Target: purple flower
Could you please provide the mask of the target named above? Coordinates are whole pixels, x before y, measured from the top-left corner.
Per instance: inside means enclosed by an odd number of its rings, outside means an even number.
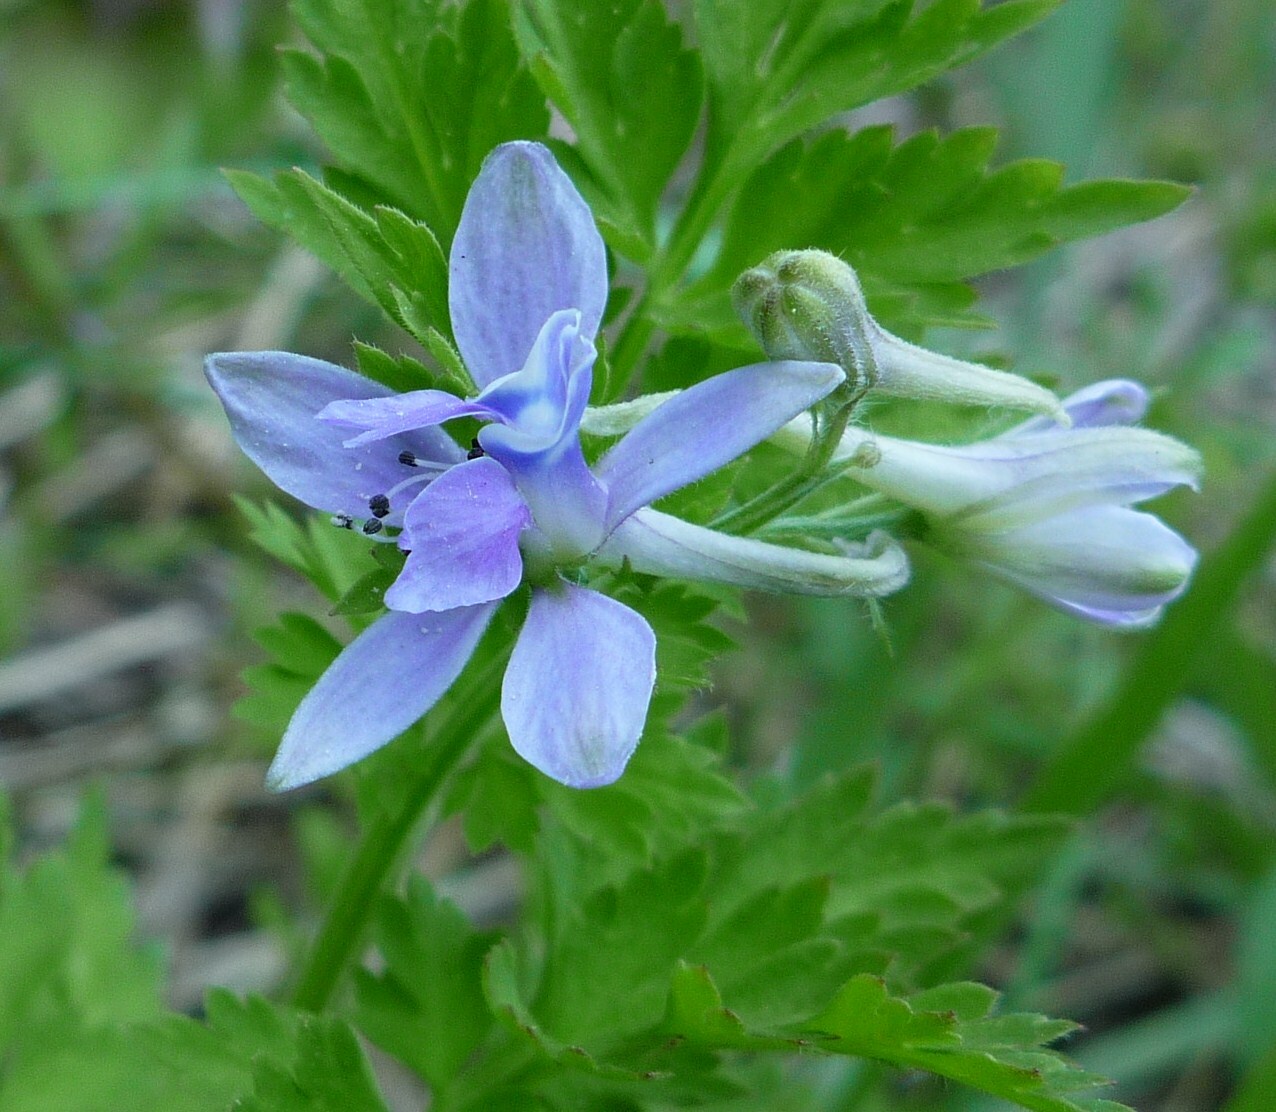
[[[605,251],[587,206],[544,146],[523,142],[502,145],[489,156],[468,197],[451,251],[449,302],[457,345],[480,392],[469,400],[431,389],[399,394],[333,364],[277,352],[211,355],[205,367],[242,449],[284,490],[372,536],[394,528],[407,563],[384,599],[390,611],[350,643],[300,704],[269,773],[270,786],[283,791],[334,772],[380,747],[426,712],[462,671],[500,601],[525,582],[532,588],[528,613],[505,673],[500,707],[513,747],[531,764],[563,784],[585,788],[610,783],[620,775],[641,734],[655,677],[653,632],[644,618],[626,605],[565,578],[591,559],[693,578],[820,593],[881,593],[903,584],[908,569],[898,548],[884,541],[843,556],[810,553],[717,534],[645,508],[651,502],[718,469],[825,396],[842,381],[842,371],[831,364],[793,361],[746,366],[695,385],[647,414],[591,469],[582,452],[578,428],[589,397],[597,334],[608,290]],[[469,454],[462,451],[437,426],[460,416],[485,421]]]
[[[1109,626],[1136,627],[1154,623],[1164,606],[1184,591],[1197,557],[1194,549],[1156,517],[1129,507],[1181,485],[1197,488],[1200,457],[1188,446],[1151,430],[1129,427],[1143,416],[1148,402],[1145,389],[1133,381],[1113,380],[1091,386],[1064,400],[1073,427],[1066,429],[1038,416],[990,440],[951,448],[849,431],[838,448],[838,457],[848,461],[858,454],[866,463],[850,472],[860,482],[923,512],[931,529],[927,538],[948,551],[976,563],[1065,611]]]

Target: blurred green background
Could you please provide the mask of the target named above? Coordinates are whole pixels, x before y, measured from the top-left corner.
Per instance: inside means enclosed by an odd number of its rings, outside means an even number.
[[[855,603],[754,598],[705,705],[726,708],[743,770],[779,770],[801,782],[867,760],[881,765],[885,795],[1073,811],[1084,820],[1029,904],[975,973],[1006,989],[1013,1005],[1074,1017],[1089,1028],[1071,1047],[1083,1064],[1121,1080],[1114,1095],[1150,1112],[1276,1109],[1276,587],[1270,548],[1276,509],[1276,18],[1269,0],[1071,0],[1035,31],[938,83],[855,114],[849,125],[890,120],[901,133],[994,122],[1006,129],[1000,156],[1062,159],[1072,182],[1091,176],[1154,176],[1194,183],[1197,195],[1170,217],[1056,253],[980,285],[996,334],[932,334],[931,345],[958,354],[1002,357],[1066,391],[1108,376],[1137,376],[1157,391],[1152,424],[1200,447],[1208,464],[1204,494],[1168,497],[1156,509],[1207,554],[1197,584],[1155,634],[1124,636],[1089,628],[933,555],[917,552],[917,582],[886,605],[889,647]],[[274,741],[230,716],[256,628],[282,607],[322,612],[311,590],[253,547],[232,495],[272,496],[266,483],[237,453],[198,368],[207,351],[278,347],[349,363],[352,337],[395,349],[409,342],[309,257],[254,222],[223,181],[218,168],[318,167],[323,151],[280,95],[274,45],[296,37],[280,0],[0,0],[0,772],[26,853],[61,839],[87,781],[104,784],[120,859],[134,872],[144,929],[170,949],[176,1006],[194,1008],[206,983],[268,989],[283,969],[279,908],[306,901],[343,821],[324,786],[282,800],[265,794],[260,778]],[[423,865],[480,919],[510,897],[508,863],[468,860],[457,832],[445,826],[426,848]],[[860,1108],[980,1109],[981,1099],[867,1071]]]

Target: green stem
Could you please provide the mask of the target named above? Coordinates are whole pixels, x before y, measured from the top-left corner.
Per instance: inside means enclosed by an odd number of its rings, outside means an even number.
[[[682,211],[668,240],[651,261],[647,286],[633,308],[611,352],[610,360],[616,388],[609,390],[610,400],[618,396],[631,377],[656,328],[656,324],[648,309],[650,305],[660,306],[678,282],[695,254],[735,183],[736,165],[743,157],[736,147],[730,147],[716,167],[692,194],[687,205]]]
[[[841,404],[825,417],[817,410],[814,415],[817,425],[801,465],[789,476],[752,500],[720,515],[710,524],[713,529],[742,535],[750,533],[768,523],[853,465],[854,461],[850,459],[837,468],[829,466],[853,411],[854,402]]]
[[[650,286],[642,292],[634,305],[608,357],[610,375],[604,400],[609,403],[622,396],[632,377],[637,365],[655,330],[655,322],[646,311]]]
[[[803,517],[785,517],[762,526],[752,534],[759,539],[772,539],[788,537],[823,537],[845,539],[867,536],[872,531],[882,529],[891,530],[898,537],[915,513],[910,509],[897,506],[892,508],[884,508],[875,512],[853,513],[840,508],[836,514],[820,514]]]
[[[452,715],[443,724],[432,745],[428,746],[398,808],[376,813],[338,883],[334,896],[300,972],[292,1001],[299,1008],[317,1013],[325,1007],[365,933],[379,894],[422,815],[438,795],[454,767],[493,712],[491,702],[480,693],[493,690],[496,673],[506,664],[502,651],[457,694]]]

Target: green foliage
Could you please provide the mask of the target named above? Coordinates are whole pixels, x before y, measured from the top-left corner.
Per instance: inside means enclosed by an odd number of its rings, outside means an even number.
[[[457,223],[464,197],[485,156],[497,144],[515,138],[541,138],[548,128],[548,114],[534,84],[516,54],[505,0],[472,0],[462,5],[433,0],[296,0],[294,11],[319,58],[295,52],[285,56],[289,93],[297,107],[310,118],[354,185],[430,226],[446,246]]]
[[[240,1098],[257,1097],[238,1107],[263,1109],[381,1109],[356,1041],[341,1021],[312,1019],[258,999],[240,1001],[222,991],[209,994],[205,1024],[163,1010],[161,963],[154,947],[140,946],[134,937],[134,919],[124,879],[109,865],[109,843],[102,800],[90,797],[66,846],[19,870],[7,857],[0,865],[0,929],[5,940],[0,952],[0,1105],[15,1112],[112,1112],[127,1108],[162,1108],[180,1112],[222,1112]]]
[[[361,1029],[380,1046],[406,1063],[435,1088],[449,1084],[486,1035],[493,1021],[481,990],[481,970],[485,955],[495,940],[495,934],[474,931],[454,907],[439,898],[421,876],[412,878],[405,899],[385,897],[376,919],[375,936],[386,967],[378,974],[359,971],[357,1017]]]
[[[110,1022],[148,1019],[160,1013],[161,963],[156,950],[139,948],[134,941],[134,919],[124,879],[111,867],[103,801],[93,796],[84,805],[76,829],[64,849],[41,857],[23,871],[7,859],[0,861],[0,987],[0,1063],[36,1053],[50,1033],[71,1025],[90,1027]],[[0,813],[7,835],[8,813]]]
[[[797,244],[831,251],[852,263],[863,280],[875,312],[895,326],[964,322],[971,295],[960,283],[970,277],[1025,262],[1062,242],[1091,236],[1166,212],[1182,201],[1188,191],[1170,183],[1111,181],[1062,186],[1063,166],[1041,160],[1023,160],[990,170],[989,162],[998,138],[994,128],[967,128],[941,139],[935,132],[922,132],[895,146],[891,127],[877,126],[851,134],[835,130],[808,141],[797,140],[782,148],[745,181],[728,216],[723,244],[709,272],[681,293],[668,325],[733,336],[740,333],[726,293],[737,275],[774,251]]]
[[[296,239],[340,274],[361,295],[381,307],[387,315],[421,343],[429,348],[451,333],[446,304],[446,264],[439,243],[429,228],[394,208],[376,205],[370,214],[303,171],[296,169],[276,175],[273,181],[240,171],[228,171],[229,180],[259,219]]]
[[[173,1013],[145,1023],[58,1028],[3,1077],[0,1093],[5,1108],[21,1112],[114,1112],[128,1108],[161,1108],[175,1112],[222,1112],[231,1107],[259,1112],[318,1110],[365,1112],[385,1110],[351,1028],[338,1020],[306,1016],[259,998],[238,999],[223,990],[214,990],[207,998],[204,1024]]]
[[[345,1023],[336,1019],[306,1016],[298,1024],[295,1048],[290,1061],[263,1059],[256,1064],[252,1096],[237,1105],[245,1112],[389,1112],[378,1093],[373,1077],[353,1032]]]
[[[744,147],[762,155],[838,113],[915,86],[960,65],[1047,15],[1058,0],[1019,0],[993,5],[974,0],[944,0],[918,7],[910,0],[869,0],[851,5],[831,0],[804,0],[796,4],[779,0],[743,5],[727,0],[697,0],[695,14],[711,88],[713,142]]]
[[[333,602],[338,601],[368,570],[368,554],[371,549],[381,547],[350,531],[334,528],[327,518],[311,516],[302,523],[274,503],[254,504],[243,498],[236,498],[236,505],[249,525],[248,537],[266,552],[310,580],[323,595]]]
[[[281,736],[300,701],[340,651],[341,646],[337,639],[313,618],[300,613],[284,612],[274,625],[261,627],[254,634],[255,639],[271,656],[271,662],[250,666],[242,671],[241,677],[251,690],[236,702],[232,712],[239,718],[255,725],[273,737]]]
[[[687,966],[680,969],[672,995],[670,1025],[687,1039],[708,1045],[757,1050],[805,1049],[871,1058],[902,1068],[922,1069],[1002,1098],[1036,1112],[1119,1112],[1126,1107],[1085,1092],[1107,1082],[1073,1066],[1047,1046],[1072,1031],[1075,1025],[1025,1013],[995,1014],[997,994],[981,984],[949,983],[904,998],[891,993],[880,978],[864,973],[849,980],[828,1006],[793,1033],[768,1034],[751,1033],[723,1003],[705,969]]]
[[[384,595],[404,567],[406,556],[397,546],[375,545],[371,553],[377,566],[361,577],[346,591],[333,609],[332,614],[355,615],[378,612],[384,607]]]
[[[616,244],[641,262],[655,246],[657,205],[672,173],[687,148],[699,117],[702,77],[698,55],[683,46],[681,32],[669,20],[660,0],[624,0],[618,3],[565,5],[549,0],[518,0],[515,6],[515,26],[521,50],[543,90],[570,122],[577,141],[573,152],[583,163],[592,206],[599,221],[609,226]]]
[[[1106,1105],[1079,1093],[1097,1082],[1045,1047],[1073,1028],[1038,1016],[993,1014],[996,993],[979,985],[928,983],[923,972],[937,951],[950,945],[985,911],[1023,888],[1062,833],[1059,824],[987,814],[955,816],[941,808],[894,807],[877,813],[869,806],[871,776],[857,772],[786,806],[741,808],[703,819],[699,835],[650,854],[649,863],[618,879],[600,879],[594,864],[606,855],[561,822],[547,821],[540,835],[542,859],[552,863],[532,899],[541,924],[531,936],[516,934],[489,951],[484,974],[486,996],[515,1046],[620,1090],[637,1082],[707,1096],[722,1080],[720,1052],[812,1050],[869,1057],[904,1068],[922,1068],[1044,1112],[1097,1112]],[[453,951],[474,935],[442,930]],[[518,1082],[544,1094],[534,1071]],[[474,1079],[455,1080],[463,1094]]]

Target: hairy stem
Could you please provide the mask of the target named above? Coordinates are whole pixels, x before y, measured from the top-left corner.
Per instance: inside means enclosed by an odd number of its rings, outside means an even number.
[[[845,470],[846,466],[830,468],[830,464],[853,411],[853,402],[842,404],[823,415],[816,411],[813,433],[801,465],[791,475],[748,502],[720,514],[711,524],[712,528],[739,535],[750,534],[771,521]]]

